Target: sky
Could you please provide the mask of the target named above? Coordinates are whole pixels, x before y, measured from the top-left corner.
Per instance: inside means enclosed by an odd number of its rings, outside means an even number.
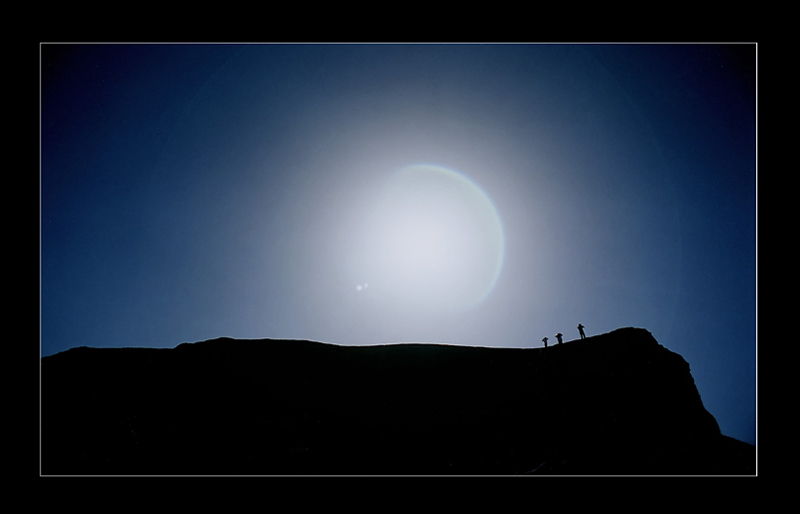
[[[305,339],[345,345],[420,342],[541,349],[543,337],[576,340],[580,322],[589,336],[628,326],[648,329],[659,343],[687,360],[702,399],[725,435],[756,444],[756,186],[756,44],[40,44],[40,320],[42,357],[79,346],[163,348],[220,337]]]

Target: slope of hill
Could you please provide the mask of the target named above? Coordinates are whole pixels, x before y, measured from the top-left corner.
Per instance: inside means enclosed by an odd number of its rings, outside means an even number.
[[[713,416],[704,408],[685,359],[658,344],[647,330],[629,328],[545,348],[526,349],[410,344],[351,347],[308,341],[219,339],[179,345],[171,349],[121,348],[114,349],[76,348],[41,359],[41,472],[45,475],[285,475],[290,474],[357,475],[564,474],[747,475],[755,473],[755,447],[722,435]]]

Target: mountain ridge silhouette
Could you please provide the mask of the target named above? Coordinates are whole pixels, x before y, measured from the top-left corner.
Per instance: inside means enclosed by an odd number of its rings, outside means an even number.
[[[47,475],[754,475],[756,447],[721,434],[716,420],[703,406],[687,361],[664,347],[644,328],[623,328],[545,348],[507,348],[426,343],[405,343],[353,346],[301,340],[220,338],[163,348],[75,348],[41,359],[41,473]]]

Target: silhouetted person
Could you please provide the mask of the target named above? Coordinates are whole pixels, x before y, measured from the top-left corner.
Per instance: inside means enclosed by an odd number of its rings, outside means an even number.
[[[547,343],[548,339],[549,338],[545,337],[541,340],[544,342],[544,347],[547,348]]]
[[[579,331],[581,339],[585,339],[585,334],[583,329],[586,328],[581,324],[580,323],[577,327]]]
[[[559,331],[559,333],[557,333],[555,337],[557,338],[558,342],[558,344],[562,344],[562,335]]]

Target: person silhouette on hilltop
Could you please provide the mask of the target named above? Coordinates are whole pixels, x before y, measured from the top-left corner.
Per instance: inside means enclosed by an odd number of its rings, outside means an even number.
[[[576,327],[578,328],[581,339],[585,339],[585,334],[583,329],[586,328],[581,324],[580,324]]]
[[[562,344],[562,333],[558,332],[555,337],[557,338],[558,342],[558,344]]]
[[[549,338],[545,337],[541,340],[544,342],[544,347],[547,348],[547,343],[548,339]]]

